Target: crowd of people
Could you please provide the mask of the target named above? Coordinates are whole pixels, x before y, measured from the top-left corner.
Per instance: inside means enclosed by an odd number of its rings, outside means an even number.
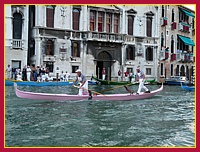
[[[48,81],[53,81],[53,79],[49,73],[49,68],[47,67],[41,66],[37,66],[37,67],[33,64],[30,68],[30,65],[24,66],[25,67],[21,70],[18,66],[18,68],[11,68],[11,66],[9,65],[7,66],[6,71],[6,78],[20,81],[39,81],[37,82],[43,81],[41,82]],[[133,81],[138,81],[139,83],[139,87],[137,93],[138,94],[140,94],[141,89],[145,89],[145,93],[150,93],[150,90],[146,87],[144,86],[145,76],[144,72],[141,70],[139,65],[136,69],[136,75],[134,75],[134,73],[130,71],[131,72],[128,71],[124,72],[125,80],[126,81],[135,82]],[[77,75],[75,80],[73,84],[74,84],[78,81],[80,81],[79,94],[80,95],[87,94],[88,92],[88,82],[85,76],[85,75],[82,74],[80,69],[79,69],[77,70],[76,71]],[[57,77],[58,80],[58,74],[60,77],[60,81],[64,82],[69,80],[70,75],[66,70],[66,73],[64,73],[64,71],[59,72],[59,68],[57,66],[57,73],[56,71]],[[103,80],[105,80],[106,73],[105,68],[103,68],[102,75]],[[119,69],[118,74],[118,81],[121,81],[121,77],[122,73]]]
[[[9,65],[7,66],[6,71],[6,78],[11,80],[24,81],[33,81],[42,82],[53,81],[53,77],[49,74],[49,68],[44,66],[35,66],[34,64],[32,65],[25,65],[23,69],[22,70],[18,67],[19,68],[11,68],[11,66]],[[68,81],[70,75],[66,70],[66,73],[63,72],[59,73],[60,77],[60,81],[64,81],[62,82]]]
[[[125,81],[135,82],[133,81],[135,81],[135,77],[134,72],[128,71],[128,69],[125,73],[124,71],[124,75]],[[119,69],[118,74],[118,81],[119,83],[122,79],[122,73]]]

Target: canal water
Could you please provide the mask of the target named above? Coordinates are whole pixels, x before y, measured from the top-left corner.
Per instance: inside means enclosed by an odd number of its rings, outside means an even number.
[[[180,86],[168,86],[166,85],[161,93],[149,99],[128,101],[54,101],[42,101],[23,99],[16,97],[13,86],[5,86],[5,146],[42,147],[74,147],[81,146],[100,147],[104,146],[109,147],[113,146],[116,147],[144,147],[148,146],[157,147],[172,146],[191,147],[195,147],[195,96],[194,92],[187,92],[182,90]],[[70,86],[54,87],[33,87],[21,86],[20,89],[28,91],[41,92],[57,93],[78,94],[78,89]],[[93,85],[88,87],[98,92],[101,90],[107,89],[114,86]],[[122,93],[127,91],[123,88],[109,91],[106,93]],[[151,90],[159,88],[159,85],[148,85],[147,87]],[[137,86],[131,86],[130,89],[137,90]]]

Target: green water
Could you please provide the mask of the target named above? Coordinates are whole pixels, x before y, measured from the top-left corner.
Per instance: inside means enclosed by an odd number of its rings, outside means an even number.
[[[13,86],[6,86],[5,97],[6,100],[5,105],[5,118],[6,122],[5,141],[5,146],[20,146],[27,147],[31,146],[36,147],[55,146],[59,147],[80,146],[104,146],[108,147],[113,146],[118,147],[123,146],[127,147],[146,146],[195,146],[195,141],[194,122],[195,118],[194,107],[195,109],[194,92],[187,92],[182,90],[180,86],[164,86],[164,90],[159,94],[152,98],[143,100],[123,101],[47,101],[27,100],[16,97]],[[63,93],[77,94],[78,90],[69,86],[64,87],[18,87],[23,90],[38,92]],[[93,90],[98,91],[117,86],[88,86]],[[108,93],[121,93],[126,92],[124,88],[109,91]],[[147,86],[152,90],[159,88],[157,85]],[[132,86],[130,89],[137,90],[137,86]]]

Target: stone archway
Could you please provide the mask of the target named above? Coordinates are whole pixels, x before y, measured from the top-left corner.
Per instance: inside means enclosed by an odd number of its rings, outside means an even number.
[[[111,80],[111,66],[113,61],[112,58],[111,54],[106,51],[101,51],[97,56],[96,60],[97,62],[96,70],[97,78],[98,76],[101,80],[102,78],[102,72],[104,66],[106,70],[106,79],[109,80],[107,79]],[[108,74],[110,74],[110,76],[108,79]],[[109,68],[109,73],[108,71]]]

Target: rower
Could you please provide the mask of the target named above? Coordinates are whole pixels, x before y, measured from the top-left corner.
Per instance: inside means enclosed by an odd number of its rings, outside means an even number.
[[[82,74],[80,69],[76,70],[77,75],[75,80],[73,84],[73,87],[75,85],[78,80],[80,83],[79,90],[79,94],[80,96],[85,95],[89,94],[88,93],[88,80],[87,80],[85,75]]]

